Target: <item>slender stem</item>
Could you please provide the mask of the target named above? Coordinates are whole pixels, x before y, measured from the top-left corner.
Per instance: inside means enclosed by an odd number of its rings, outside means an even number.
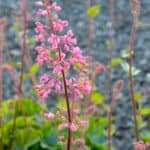
[[[140,4],[139,3],[135,3],[135,1],[131,1],[132,3],[133,19],[133,23],[131,32],[129,42],[129,59],[128,57],[129,69],[128,77],[129,83],[130,95],[132,104],[132,108],[134,121],[134,132],[136,141],[140,140],[139,139],[138,128],[138,123],[136,113],[136,104],[134,96],[134,88],[133,77],[132,72],[133,60],[133,56],[132,56],[134,49],[134,45],[135,35],[138,27],[137,23],[138,25],[138,20],[139,10]],[[138,2],[137,0],[136,2]]]
[[[112,134],[111,136],[112,132],[112,117],[113,113],[112,115],[114,107],[116,103],[116,97],[117,93],[115,92],[113,92],[112,97],[112,99],[109,110],[108,111],[108,123],[107,138],[108,138],[107,141],[108,150],[111,150],[112,148]]]
[[[4,18],[0,18],[0,103],[2,101],[3,97],[3,84],[2,86],[3,77],[2,72],[3,72],[2,68],[3,62],[3,49],[5,41],[4,31],[5,29],[5,19]]]
[[[2,83],[3,79],[2,72],[2,49],[0,49],[0,112],[2,107],[1,104],[3,97],[3,87]],[[2,133],[3,125],[3,119],[2,121],[3,116],[2,115],[4,114],[0,114],[0,129]],[[0,149],[4,148],[3,147],[3,142],[2,135],[1,133],[0,140]]]
[[[85,107],[84,115],[87,116],[87,111],[88,113],[91,102],[91,97],[94,86],[94,81],[95,81],[93,77],[95,77],[95,74],[92,74],[92,63],[91,58],[90,58],[88,62],[89,64],[88,70],[88,74],[90,78],[91,82],[91,86],[92,88],[90,93],[86,96],[86,100],[85,104],[84,108]],[[91,53],[92,43],[92,24],[93,20],[91,16],[90,18],[88,15],[87,33],[88,34],[87,37],[87,47],[86,52],[87,50],[87,55],[91,57]],[[91,0],[86,0],[86,9],[88,10],[91,6]]]
[[[66,79],[64,70],[62,68],[61,74],[62,72],[63,83],[64,85],[65,95],[67,107],[68,121],[68,130],[67,145],[67,150],[70,150],[71,148],[71,131],[70,126],[72,122],[71,115],[70,105],[68,93]],[[48,15],[48,17],[52,33],[55,33],[53,27],[52,22],[51,15],[48,9],[47,8],[47,7],[49,3],[49,1],[47,0],[45,0],[45,5]],[[62,48],[58,47],[59,56],[59,60],[61,63],[61,49]]]
[[[23,7],[22,5],[23,9],[23,13],[22,11],[23,15],[23,23],[22,21],[23,25],[22,23],[23,29],[23,43],[21,47],[22,54],[21,57],[21,73],[20,77],[19,90],[20,97],[22,94],[22,90],[23,76],[25,64],[24,58],[27,45],[26,43],[27,29],[27,0],[23,0]]]
[[[68,129],[68,133],[67,146],[67,150],[70,150],[71,148],[71,132],[70,125],[72,122],[71,117],[70,106],[68,94],[66,82],[64,70],[62,70],[63,82],[64,82],[65,94],[67,107],[68,119],[69,126]]]
[[[111,84],[112,86],[112,63],[113,51],[115,43],[114,38],[114,0],[108,0],[108,8],[109,12],[108,25],[108,40],[109,38],[108,47],[109,56],[108,61],[108,72],[105,88],[105,96],[106,98],[109,94],[110,95],[112,89]]]
[[[88,31],[87,29],[88,33],[88,37],[86,38],[88,38],[87,51],[87,55],[90,56],[91,56],[91,52],[92,42],[92,18],[90,17],[88,17],[88,26],[87,24],[88,28]],[[90,8],[91,4],[91,0],[87,0],[86,3],[87,10]]]
[[[111,104],[108,114],[108,129],[107,133],[108,141],[107,139],[108,145],[108,150],[111,150],[112,146],[112,140],[111,136],[112,124],[112,106]]]
[[[108,47],[108,48],[110,55],[109,61],[110,63],[109,78],[110,83],[112,79],[112,56],[113,58],[112,54],[113,56],[114,41],[114,0],[109,0],[109,32],[108,32],[110,43]]]
[[[138,129],[138,125],[136,113],[136,104],[134,96],[134,88],[133,77],[132,73],[133,59],[132,54],[133,54],[132,50],[133,52],[134,44],[135,34],[137,29],[137,25],[136,22],[134,22],[132,27],[131,36],[130,34],[129,49],[129,57],[128,61],[129,65],[129,71],[128,75],[129,85],[131,100],[132,104],[132,108],[134,121],[134,129],[135,137],[137,141],[139,140]]]
[[[109,35],[110,43],[108,47],[109,53],[109,63],[108,78],[106,93],[106,95],[107,95],[109,91],[109,87],[111,87],[112,77],[112,53],[114,46],[114,36],[113,38],[114,30],[114,0],[109,0]],[[107,133],[108,141],[107,139],[108,145],[108,150],[111,150],[112,148],[112,138],[111,134],[112,130],[112,117],[113,105],[115,104],[113,104],[115,100],[114,95],[112,95],[112,101],[109,109],[108,116],[108,129]]]
[[[2,106],[1,105],[3,98],[3,87],[2,80],[3,82],[2,68],[3,60],[2,62],[3,56],[3,52],[1,47],[0,49],[0,111],[2,114],[1,110]],[[2,118],[3,117],[1,113],[0,115],[0,129],[2,133],[3,123]],[[1,133],[0,138],[0,148],[1,150],[3,146],[2,135]],[[3,44],[1,43],[0,43],[1,45]],[[1,36],[0,38],[2,38]]]
[[[3,88],[2,83],[3,79],[2,72],[2,62],[3,64],[2,59],[2,55],[3,57],[2,52],[3,54],[1,47],[0,49],[0,103],[2,101],[3,97]]]
[[[17,113],[19,107],[21,108],[24,118],[24,122],[26,127],[27,125],[27,121],[25,115],[25,113],[22,107],[21,96],[22,98],[22,92],[23,76],[25,64],[24,58],[25,54],[26,47],[27,47],[26,41],[27,23],[27,0],[23,0],[23,7],[22,5],[23,9],[22,7],[23,11],[22,9],[23,19],[22,25],[23,27],[23,43],[21,47],[21,67],[20,71],[21,71],[19,83],[17,93],[18,97],[15,104],[15,109],[13,121],[12,130],[12,134],[14,133],[16,129],[16,125]],[[13,142],[13,138],[11,138],[9,142],[9,148],[11,149]]]
[[[0,18],[0,129],[1,133],[0,138],[0,149],[3,149],[3,115],[2,108],[3,92],[3,67],[2,69],[3,63],[3,49],[5,42],[5,37],[4,33],[6,22],[5,18]]]
[[[25,56],[27,45],[26,40],[27,42],[26,38],[27,34],[27,1],[29,0],[23,0],[22,12],[23,16],[23,20],[22,24],[23,30],[23,43],[21,47],[21,55],[22,53],[21,58],[21,72],[19,85],[18,90],[19,93],[18,98],[20,102],[20,105],[19,105],[22,111],[24,118],[25,127],[26,125],[27,127],[27,122],[24,110],[22,106],[21,98],[22,96],[22,89],[23,79],[25,64]]]

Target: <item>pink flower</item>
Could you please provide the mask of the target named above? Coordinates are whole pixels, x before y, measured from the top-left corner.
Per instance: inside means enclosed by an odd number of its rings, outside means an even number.
[[[86,126],[88,123],[88,121],[86,120],[80,120],[80,125],[82,126]]]
[[[73,32],[71,30],[66,33],[68,34],[65,34],[62,38],[63,43],[71,46],[74,45],[76,45],[77,41],[76,39],[71,36],[73,36]]]
[[[105,71],[107,69],[103,66],[105,65],[103,65],[99,62],[98,61],[94,63],[94,70],[97,74]]]
[[[67,51],[71,50],[70,49],[70,48],[66,43],[64,46],[64,50]]]
[[[63,123],[59,125],[58,128],[60,130],[61,130],[68,127],[68,123]]]
[[[61,90],[61,85],[62,85],[60,81],[58,79],[55,84],[55,88],[56,92],[60,92]]]
[[[61,11],[61,7],[57,5],[57,3],[55,1],[53,4],[52,2],[51,9],[56,12],[57,12]]]
[[[75,114],[79,114],[80,112],[80,110],[78,109],[72,109],[72,112]]]
[[[41,66],[45,64],[49,70],[48,74],[44,74],[40,79],[40,84],[35,86],[36,90],[40,97],[46,98],[53,92],[59,93],[64,96],[66,87],[67,89],[68,93],[67,94],[69,98],[70,103],[70,98],[74,98],[74,102],[80,101],[84,94],[90,93],[91,89],[91,84],[88,77],[83,71],[83,69],[78,68],[74,70],[74,66],[78,63],[83,67],[87,66],[87,57],[83,56],[81,49],[76,45],[77,41],[72,30],[67,31],[63,29],[68,25],[68,21],[60,19],[57,15],[52,15],[53,12],[57,13],[62,9],[55,2],[50,5],[46,4],[41,1],[37,1],[35,5],[43,8],[37,11],[37,17],[47,17],[47,23],[45,23],[38,21],[35,23],[36,41],[42,43],[35,48],[37,55],[37,63]],[[61,109],[60,112],[55,115],[51,113],[44,113],[44,117],[51,119],[58,117],[62,120],[58,127],[59,130],[66,128],[70,128],[73,133],[79,129],[78,125],[85,125],[87,121],[81,120],[81,122],[77,125],[72,123],[77,115],[79,114],[79,111],[75,109],[71,110],[71,112],[73,115],[72,121],[70,124],[66,121],[67,119],[66,115],[68,111],[65,109]],[[75,72],[72,75],[72,69]],[[67,84],[65,89],[65,82]]]
[[[41,76],[40,81],[40,83],[44,83],[48,82],[49,79],[50,81],[50,75],[48,74],[43,74],[45,75]]]
[[[43,84],[39,85],[36,85],[35,88],[37,91],[39,95],[40,96],[45,99],[46,99],[51,92],[51,89],[49,89],[46,87],[44,86],[46,85],[41,85]]]
[[[80,48],[78,47],[74,47],[71,52],[72,52],[72,56],[70,60],[72,64],[73,63],[74,64],[75,63],[86,64],[86,57],[83,56]]]
[[[58,44],[59,46],[61,41],[60,38],[60,37],[55,34],[51,34],[51,35],[48,39],[48,43],[52,45],[53,46],[51,47],[58,48]]]
[[[63,68],[62,67],[61,65],[56,65],[53,70],[53,73],[57,73],[61,72]]]
[[[38,33],[43,33],[44,31],[44,25],[40,22],[36,22],[35,25],[36,25],[35,32]]]
[[[55,79],[52,79],[48,81],[47,85],[50,89],[51,88],[55,86]]]
[[[146,143],[145,143],[142,141],[137,141],[135,142],[134,143],[134,150],[149,150],[147,149],[150,145]]]
[[[54,119],[55,117],[56,116],[52,113],[51,112],[47,113],[44,113],[44,117],[50,119]]]
[[[43,2],[42,1],[39,1],[35,2],[35,5],[41,7],[39,6],[44,6]]]
[[[38,34],[40,35],[36,35],[36,41],[39,42],[40,42],[45,38],[43,34]]]
[[[87,77],[85,78],[81,77],[83,78],[79,77],[79,79],[77,81],[77,88],[81,90],[80,91],[84,92],[85,93],[90,93],[91,89],[91,86],[88,78]]]
[[[57,18],[57,16],[53,17],[55,18],[55,21],[53,21],[53,27],[54,31],[57,31],[62,32],[64,28],[64,27],[68,26],[68,21],[62,21],[62,20]]]
[[[39,17],[43,16],[47,16],[48,15],[47,10],[45,10],[39,9],[37,12],[37,16]]]
[[[76,124],[72,123],[71,122],[70,128],[72,132],[73,132],[77,131],[78,127]]]

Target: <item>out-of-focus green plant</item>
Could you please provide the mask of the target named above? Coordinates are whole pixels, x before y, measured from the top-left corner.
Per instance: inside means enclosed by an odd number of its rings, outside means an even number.
[[[89,124],[89,125],[86,132],[85,137],[86,143],[90,148],[90,150],[107,150],[107,134],[106,130],[108,123],[108,119],[105,117],[90,117]],[[113,129],[112,133],[112,135],[114,131]]]
[[[11,149],[14,150],[60,150],[62,149],[61,144],[58,143],[58,132],[51,121],[48,120],[43,118],[43,116],[41,116],[42,110],[43,108],[39,105],[30,99],[26,98],[22,98],[22,106],[19,106],[16,117],[16,128],[12,135],[13,119],[13,114],[16,100],[15,99],[11,100],[3,101],[1,105],[2,107],[2,111],[1,109],[2,114],[1,116],[3,120],[2,127],[1,129],[0,127],[0,135],[3,147],[2,149],[9,149],[9,142],[11,138],[13,142]],[[24,119],[22,111],[23,108],[25,115],[26,113],[26,120],[27,124],[24,123]]]
[[[148,107],[142,107],[140,110],[141,117],[142,116],[147,118],[147,121],[143,121],[139,124],[141,125],[142,123],[143,127],[142,125],[143,128],[141,132],[140,133],[140,137],[143,141],[148,142],[150,142],[150,129],[149,131],[150,127],[150,107],[146,106]]]

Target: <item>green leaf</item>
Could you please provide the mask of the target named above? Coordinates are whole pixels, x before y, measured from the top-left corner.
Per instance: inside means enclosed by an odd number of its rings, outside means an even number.
[[[142,140],[146,142],[150,142],[150,131],[149,130],[145,130],[140,134],[142,135],[140,135]]]
[[[106,135],[105,128],[107,123],[105,123],[109,120],[107,118],[95,117],[91,117],[89,121],[89,125],[85,135],[86,144],[92,149],[90,150],[107,150],[106,145]],[[102,122],[103,124],[103,125],[101,124]]]
[[[7,144],[10,138],[14,138],[16,137],[16,133],[21,130],[25,130],[26,128],[25,121],[25,117],[20,116],[16,118],[16,129],[14,133],[12,135],[13,122],[13,118],[10,120],[5,121],[3,125],[3,139],[4,143],[5,143]],[[27,125],[29,128],[34,127],[35,127],[38,132],[40,131],[37,129],[38,125],[37,124],[33,119],[32,117],[27,117],[26,115],[26,119]]]
[[[23,80],[27,79],[30,75],[31,74],[25,73],[23,75]]]
[[[31,99],[25,97],[23,98],[22,98],[21,102],[22,100],[22,108],[24,111],[26,115],[31,116],[37,114],[39,114],[41,111],[41,106],[39,105]]]
[[[32,38],[28,38],[27,41],[28,44],[35,44],[36,41],[35,38],[31,37]]]
[[[121,64],[122,67],[125,72],[129,73],[129,64],[125,62]],[[141,71],[133,66],[132,67],[132,76],[134,76],[138,75]]]
[[[130,57],[129,56],[129,50],[125,49],[121,51],[121,57],[126,58]],[[134,53],[134,51],[132,51],[132,56]]]
[[[25,114],[25,115],[30,116],[40,113],[41,109],[41,106],[39,105],[31,99],[27,98],[23,97],[25,98],[23,98],[19,101],[15,99],[11,100],[3,101],[2,104],[2,111],[4,115],[8,115],[11,114],[13,115],[15,107],[16,107],[16,101],[18,101],[18,105],[19,105],[17,112],[17,116],[19,116],[23,115],[23,111]]]
[[[58,133],[54,130],[52,131],[46,136],[42,139],[41,143],[41,147],[44,148],[48,148],[56,145],[58,141],[57,134]]]
[[[141,22],[139,20],[138,25],[138,27],[150,27],[150,24]]]
[[[88,17],[92,17],[93,18],[97,16],[100,12],[100,5],[94,5],[90,7],[87,11],[87,13]]]
[[[100,93],[97,91],[93,91],[91,97],[93,103],[98,104],[102,102],[103,102],[104,98],[104,96]]]
[[[134,92],[134,98],[137,102],[141,100],[142,98],[140,93],[138,92]]]
[[[29,70],[29,73],[33,74],[37,73],[39,69],[39,65],[37,64],[33,64]]]
[[[21,26],[20,23],[14,23],[12,27],[13,29],[19,31],[17,30],[21,30]]]
[[[111,61],[112,66],[114,66],[122,64],[122,62],[123,62],[121,58],[117,58],[116,56],[116,58],[112,58]]]
[[[62,108],[67,108],[66,102],[65,99],[58,99],[56,104],[57,108],[61,109]]]
[[[106,44],[108,48],[113,47],[113,42],[111,41],[106,41]]]
[[[134,67],[132,69],[132,75],[135,76],[137,75],[142,71]]]
[[[32,128],[25,128],[27,129],[22,129],[17,131],[15,136],[14,145],[14,150],[16,146],[18,149],[18,147],[23,150],[28,150],[28,148],[36,143],[38,143],[40,140],[40,131],[37,130]]]
[[[150,115],[150,107],[145,107],[141,108],[141,112],[140,110],[141,115]]]
[[[51,58],[55,58],[56,52],[55,50],[52,50],[49,55]]]

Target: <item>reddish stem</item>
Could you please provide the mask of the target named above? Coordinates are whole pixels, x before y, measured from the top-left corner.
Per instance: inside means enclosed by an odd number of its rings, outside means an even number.
[[[129,84],[130,95],[132,104],[133,117],[134,121],[134,129],[135,137],[136,141],[139,141],[138,127],[138,123],[136,113],[136,104],[134,94],[134,86],[133,79],[132,70],[133,62],[133,58],[132,53],[133,55],[134,47],[135,35],[138,28],[138,19],[140,11],[140,4],[139,0],[131,0],[132,7],[133,19],[133,23],[131,32],[129,42],[129,57],[128,61],[129,65],[129,72],[128,76]]]
[[[17,96],[18,94],[18,99],[16,101],[15,105],[15,109],[12,128],[12,133],[14,133],[16,128],[16,124],[17,112],[20,105],[24,118],[24,122],[26,127],[27,125],[27,121],[25,115],[25,113],[22,107],[21,96],[22,98],[22,92],[23,76],[25,64],[24,58],[25,54],[26,46],[27,48],[26,43],[26,36],[27,32],[26,34],[27,28],[27,0],[23,0],[23,7],[22,5],[23,9],[22,7],[23,20],[22,24],[23,28],[23,43],[21,47],[21,71],[20,69],[21,73],[18,87],[18,91]],[[9,142],[9,148],[11,149],[13,142],[13,138],[11,138]]]
[[[110,108],[108,114],[108,129],[107,133],[108,141],[107,139],[108,145],[108,150],[111,150],[112,144],[111,129],[112,131],[112,113],[113,107],[112,109],[112,105],[111,103]]]
[[[61,74],[62,72],[63,83],[64,85],[65,95],[67,107],[68,121],[68,127],[69,125],[68,130],[67,146],[67,150],[70,150],[71,148],[71,131],[70,126],[72,122],[71,115],[70,105],[68,93],[66,81],[65,73],[63,69],[62,68]],[[48,15],[48,17],[52,33],[56,34],[55,33],[55,32],[53,28],[52,22],[51,15],[48,9],[47,8],[48,4],[49,6],[49,1],[47,0],[45,0],[45,5]],[[58,48],[59,56],[59,60],[61,63],[61,48]]]
[[[128,61],[129,65],[129,71],[128,75],[129,85],[131,100],[132,104],[132,108],[134,121],[134,130],[136,141],[140,140],[139,139],[138,130],[138,124],[136,114],[136,104],[134,96],[134,88],[133,77],[132,72],[133,60],[132,53],[134,46],[135,32],[136,34],[137,28],[137,24],[138,23],[134,22],[132,27],[131,36],[130,34],[129,49],[129,57]]]
[[[90,17],[88,17],[88,40],[87,51],[87,55],[90,56],[91,56],[91,52],[92,42],[92,18]],[[91,0],[87,0],[86,3],[87,11],[91,6]]]

